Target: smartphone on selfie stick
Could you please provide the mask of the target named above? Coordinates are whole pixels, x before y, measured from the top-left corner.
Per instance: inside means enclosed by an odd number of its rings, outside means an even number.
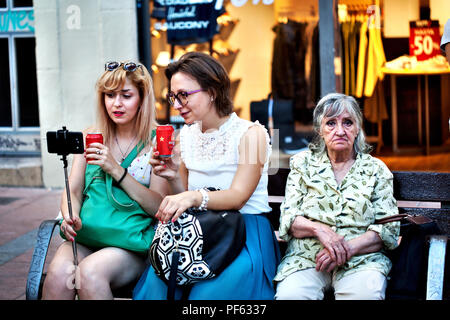
[[[67,162],[67,155],[72,154],[82,154],[84,151],[83,136],[83,132],[69,132],[64,125],[61,130],[53,131],[49,131],[46,133],[47,143],[47,149],[49,153],[55,153],[63,157],[61,159],[63,162],[64,172],[69,214],[69,215],[72,220],[72,209],[70,193],[67,170],[68,163]],[[72,246],[74,258],[74,265],[78,266],[76,239],[72,242]]]

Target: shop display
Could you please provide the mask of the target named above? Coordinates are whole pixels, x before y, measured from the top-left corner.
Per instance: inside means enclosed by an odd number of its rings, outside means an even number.
[[[306,18],[301,21],[297,21],[286,17],[281,17],[278,24],[274,26],[272,30],[276,33],[273,45],[272,72],[271,81],[273,97],[278,99],[293,100],[294,119],[308,125],[312,120],[312,111],[320,94],[320,76],[318,46],[318,26],[317,19],[310,19]]]
[[[431,58],[426,60],[418,61],[416,56],[403,55],[390,61],[386,62],[385,67],[389,69],[396,70],[403,70],[407,71],[410,70],[414,70],[418,71],[419,70],[428,71],[448,69],[449,65],[445,57],[441,55],[437,55]]]
[[[449,68],[441,55],[420,62],[407,54],[386,63],[385,44],[393,46],[390,41],[382,38],[384,22],[383,1],[375,0],[338,0],[339,29],[336,28],[335,40],[340,43],[335,45],[335,61],[336,89],[346,94],[355,96],[363,109],[364,123],[368,141],[375,146],[378,154],[383,144],[383,123],[390,118],[391,112],[386,104],[390,90],[385,88],[383,67],[394,69],[398,68],[431,70]],[[293,108],[293,126],[302,131],[308,130],[316,102],[320,99],[320,78],[318,10],[318,3],[311,1],[299,2],[279,0],[274,2],[275,24],[272,29],[274,35],[272,51],[270,83],[272,88],[266,94],[271,93],[276,99],[291,100]],[[168,107],[164,97],[167,92],[167,81],[164,75],[164,68],[172,61],[189,51],[200,51],[208,53],[220,60],[230,75],[241,50],[230,45],[229,39],[239,21],[230,14],[234,9],[226,10],[227,6],[232,6],[231,1],[223,1],[222,15],[214,19],[217,33],[209,35],[210,39],[198,37],[173,42],[171,35],[174,25],[169,24],[168,14],[174,23],[174,17],[191,16],[200,9],[196,6],[206,1],[198,0],[195,5],[180,7],[173,5],[170,13],[165,9],[158,8],[158,3],[174,4],[175,2],[154,0],[153,2],[151,26],[154,80],[157,103],[157,119],[181,125],[184,121],[175,110]],[[241,79],[231,79],[231,90],[233,100],[241,83]],[[429,49],[429,40],[422,38],[422,49]],[[214,4],[222,1],[209,1],[210,9],[218,11]],[[241,108],[236,106],[235,111],[239,112]],[[405,53],[410,49],[405,46]],[[402,50],[396,46],[397,51]]]
[[[154,75],[155,94],[157,102],[157,119],[172,123],[178,126],[184,123],[184,119],[178,115],[177,111],[169,107],[165,98],[167,91],[167,81],[162,70],[172,61],[177,61],[185,52],[197,51],[211,54],[223,64],[229,74],[240,50],[232,48],[227,41],[235,26],[239,21],[231,16],[225,9],[230,1],[205,1],[199,0],[189,5],[180,5],[169,2],[155,0],[152,8],[151,21],[152,48],[155,62],[152,68]],[[231,79],[231,96],[233,100],[242,79]],[[235,112],[239,113],[240,107],[235,107]],[[195,24],[190,22],[196,20]]]
[[[376,134],[367,137],[368,142],[377,144],[377,153],[379,153],[383,144],[382,125],[382,121],[389,119],[386,106],[383,83],[384,74],[382,68],[386,61],[384,49],[382,41],[379,11],[374,9],[379,8],[371,3],[351,3],[341,4],[339,9],[339,19],[341,34],[342,56],[342,85],[343,93],[358,98],[362,107],[365,119],[376,127]]]

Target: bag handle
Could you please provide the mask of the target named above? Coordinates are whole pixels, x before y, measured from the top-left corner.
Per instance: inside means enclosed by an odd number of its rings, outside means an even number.
[[[425,216],[418,215],[400,214],[399,214],[391,216],[380,219],[375,220],[376,225],[377,224],[382,224],[386,223],[399,221],[406,220],[411,223],[420,225],[421,224],[429,223],[433,221],[433,220]]]
[[[111,203],[116,209],[121,210],[129,211],[133,210],[138,206],[137,202],[131,199],[131,202],[127,203],[122,203],[117,200],[114,196],[112,185],[113,183],[113,179],[111,175],[105,174],[106,187],[107,195],[108,199]],[[136,157],[141,150],[143,149],[144,145],[141,140],[132,150],[126,158],[121,165],[124,168],[128,168],[128,167]]]

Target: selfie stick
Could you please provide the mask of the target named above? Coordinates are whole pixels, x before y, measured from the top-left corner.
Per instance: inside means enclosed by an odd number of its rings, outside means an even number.
[[[68,206],[70,219],[72,220],[72,207],[70,193],[68,177],[67,170],[68,163],[67,162],[66,156],[64,153],[61,160],[63,161],[65,178],[65,182],[67,197]],[[78,266],[77,252],[76,239],[72,242],[73,255],[74,257],[74,266]]]

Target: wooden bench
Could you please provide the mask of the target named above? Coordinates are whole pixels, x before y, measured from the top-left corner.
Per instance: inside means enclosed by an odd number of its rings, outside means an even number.
[[[394,172],[394,195],[398,202],[400,213],[405,213],[413,215],[423,215],[431,218],[436,221],[444,236],[430,236],[427,289],[427,299],[450,299],[450,281],[448,281],[448,262],[446,272],[446,282],[443,282],[445,257],[446,246],[446,241],[449,235],[450,229],[450,173],[418,172]],[[40,225],[35,248],[33,254],[28,275],[26,290],[26,298],[32,300],[41,299],[42,285],[45,278],[44,267],[48,249],[54,229],[57,225],[58,220],[46,220]],[[281,168],[275,174],[269,175],[268,191],[269,195],[269,203],[273,211],[267,216],[276,231],[279,227],[280,205],[284,197],[285,187],[289,169]],[[132,290],[135,284],[133,283],[126,287],[114,290],[113,295],[118,298],[130,298]],[[281,251],[284,252],[287,243],[280,242]]]

